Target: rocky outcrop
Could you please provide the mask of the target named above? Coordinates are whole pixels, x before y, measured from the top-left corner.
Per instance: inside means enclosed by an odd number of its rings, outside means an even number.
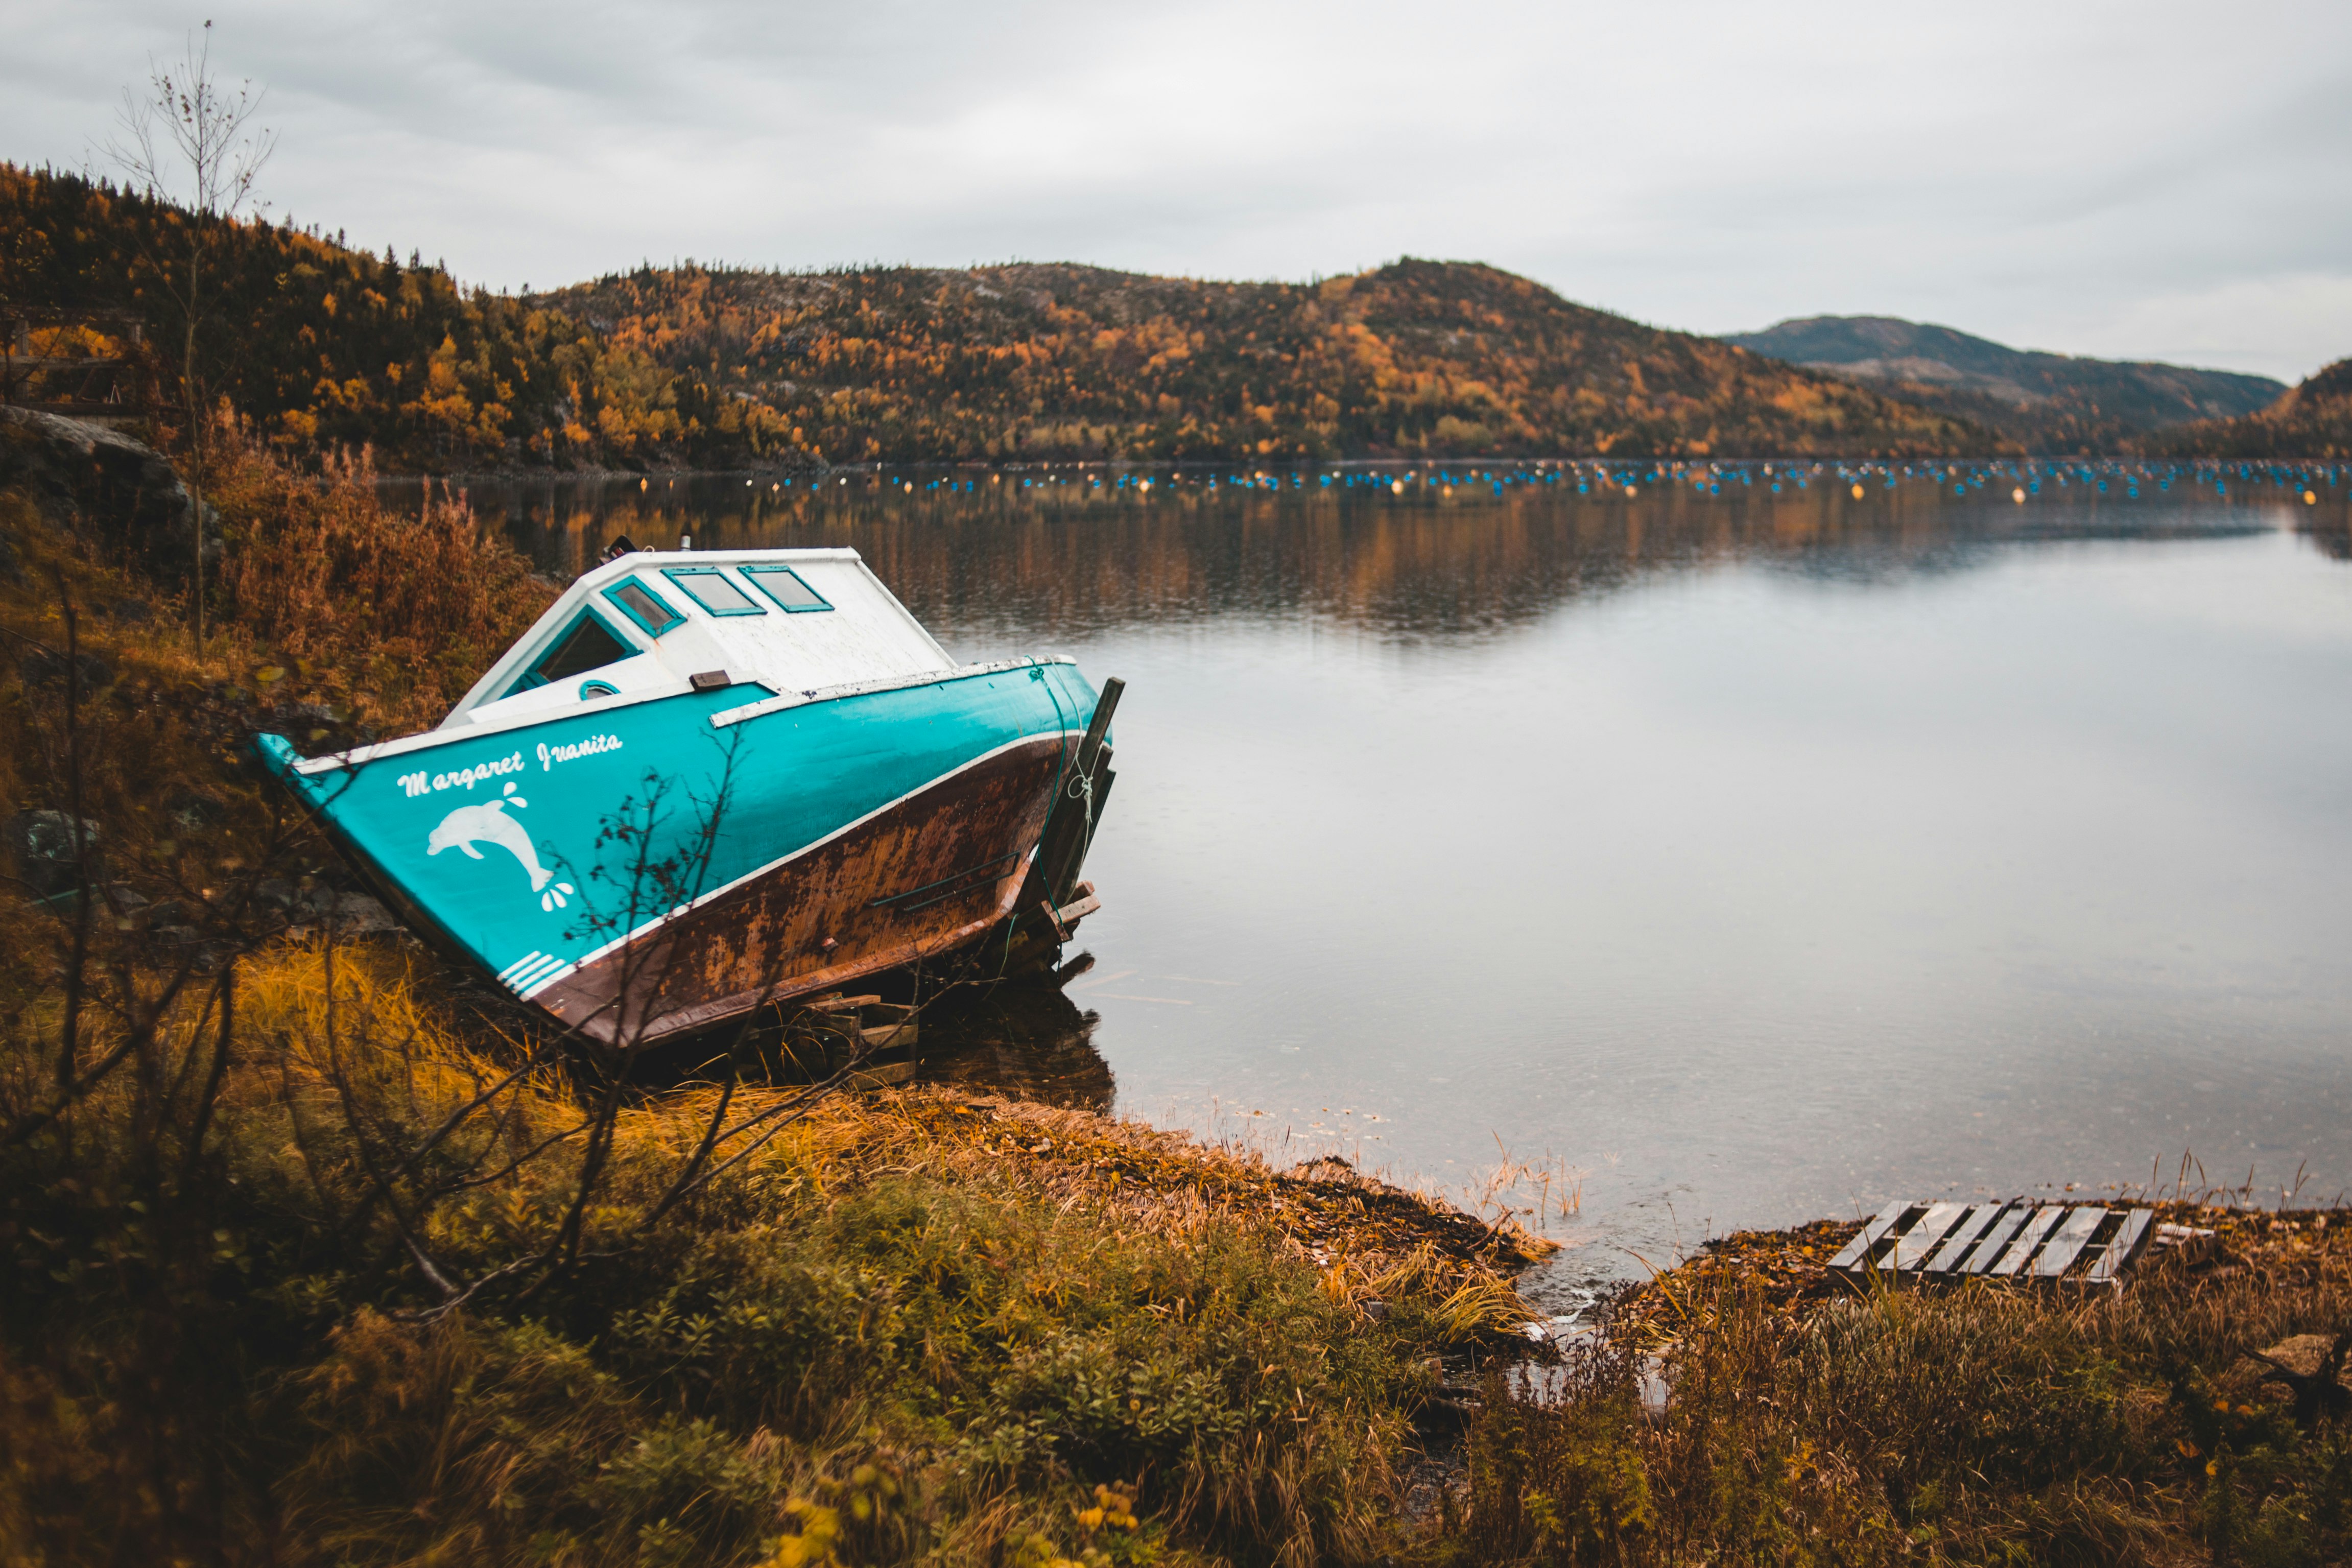
[[[0,406],[0,489],[21,489],[49,521],[111,553],[124,553],[149,573],[171,580],[185,574],[193,550],[191,518],[197,502],[170,461],[152,447],[107,426],[22,408]],[[205,555],[210,562],[219,548],[217,518],[205,510]]]

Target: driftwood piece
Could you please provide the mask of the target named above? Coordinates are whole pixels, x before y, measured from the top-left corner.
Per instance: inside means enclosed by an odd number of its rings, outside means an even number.
[[[1925,1262],[1931,1250],[1967,1213],[1968,1205],[1948,1202],[1931,1205],[1879,1260],[1878,1268],[1890,1274],[1916,1270]]]
[[[2008,1205],[1993,1225],[1989,1227],[1982,1240],[1962,1266],[1962,1271],[1969,1276],[1981,1276],[1987,1273],[2006,1248],[2008,1244],[2031,1218],[2032,1211],[2030,1205],[2020,1203]]]
[[[2060,1278],[2108,1218],[2107,1209],[2086,1205],[2073,1210],[2032,1262],[2032,1270],[2034,1278]]]
[[[2036,1209],[1990,1271],[1993,1278],[2011,1278],[2019,1273],[2034,1252],[2063,1219],[2065,1211],[2062,1205],[2049,1205]]]
[[[1854,1269],[1865,1267],[1874,1257],[1878,1244],[1916,1206],[1906,1200],[1899,1200],[1889,1205],[1869,1221],[1854,1237],[1832,1258],[1830,1266],[1832,1269]]]
[[[2145,1249],[2153,1230],[2153,1212],[2146,1209],[2135,1209],[2128,1215],[2124,1225],[2093,1262],[2084,1278],[2089,1283],[2114,1283],[2119,1281],[2125,1271],[2137,1261]]]
[[[1924,1272],[1936,1276],[1948,1276],[2010,1205],[2004,1203],[1973,1205],[1947,1235],[1924,1266]]]

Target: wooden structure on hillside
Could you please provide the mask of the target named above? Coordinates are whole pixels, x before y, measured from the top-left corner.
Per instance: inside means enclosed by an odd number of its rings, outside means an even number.
[[[145,419],[149,411],[152,368],[144,353],[144,318],[131,310],[0,304],[0,404],[106,424]],[[96,354],[55,352],[58,329],[80,329],[121,345],[117,353]],[[37,344],[36,332],[52,341]]]
[[[1976,1203],[1898,1200],[1880,1211],[1830,1262],[1830,1268],[1855,1281],[1898,1285],[1947,1283],[1972,1279],[2116,1286],[2156,1236],[2154,1211],[2147,1208],[2108,1208],[2095,1205],[2046,1205],[2022,1200]]]

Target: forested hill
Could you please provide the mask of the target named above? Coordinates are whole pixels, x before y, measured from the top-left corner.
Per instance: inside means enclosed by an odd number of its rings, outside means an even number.
[[[2352,358],[2326,366],[2262,410],[2241,417],[2196,423],[2163,432],[2151,444],[2152,448],[2171,456],[2232,458],[2301,458],[2336,461],[2352,458]]]
[[[1990,426],[2037,453],[2103,454],[2132,449],[2147,433],[2182,423],[2246,415],[2267,405],[2287,389],[2268,377],[2143,362],[2116,362],[2015,349],[1948,328],[1891,318],[1826,316],[1787,321],[1759,332],[1727,335],[1725,341]]]
[[[1711,456],[1926,454],[1988,449],[1994,438],[1969,425],[1694,334],[1661,331],[1571,303],[1538,284],[1486,266],[1409,260],[1310,284],[1202,282],[1065,265],[1015,265],[952,271],[906,268],[804,273],[648,268],[553,293],[544,302],[593,325],[615,346],[779,410],[833,461],[1129,456],[1166,458],[1599,453]]]
[[[523,300],[458,286],[440,266],[353,248],[318,230],[253,221],[205,228],[200,381],[289,448],[373,443],[385,468],[586,468],[1105,457],[1288,460],[1364,456],[1926,456],[1996,450],[1999,439],[1978,426],[1704,337],[1647,328],[1486,266],[1410,260],[1310,284],[1202,282],[1064,266],[1022,265],[950,271],[898,268],[793,273],[649,268]],[[182,316],[162,270],[182,267],[195,231],[186,213],[70,175],[0,164],[0,304],[128,308],[146,316],[158,384],[176,386]]]
[[[790,435],[772,416],[624,349],[551,308],[457,285],[442,267],[352,248],[318,231],[257,222],[210,224],[203,232],[197,364],[206,398],[224,397],[284,443],[298,447],[373,443],[385,467],[441,470],[484,466],[593,466],[737,462],[790,453]],[[159,268],[183,274],[194,228],[186,212],[67,174],[0,164],[0,305],[132,309],[146,317],[156,379],[175,388],[185,320]]]

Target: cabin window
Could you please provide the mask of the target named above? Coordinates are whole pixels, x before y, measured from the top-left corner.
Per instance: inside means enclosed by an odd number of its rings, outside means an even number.
[[[812,588],[791,568],[779,565],[750,565],[742,568],[744,574],[785,610],[796,613],[801,612],[829,610],[834,607]]]
[[[578,676],[635,656],[636,651],[593,610],[584,609],[525,672],[506,695]]]
[[[666,570],[665,574],[682,591],[714,616],[765,615],[768,611],[717,568],[679,568]]]
[[[605,597],[618,606],[650,636],[657,637],[672,627],[684,622],[685,617],[635,577],[628,577],[605,591]]]

